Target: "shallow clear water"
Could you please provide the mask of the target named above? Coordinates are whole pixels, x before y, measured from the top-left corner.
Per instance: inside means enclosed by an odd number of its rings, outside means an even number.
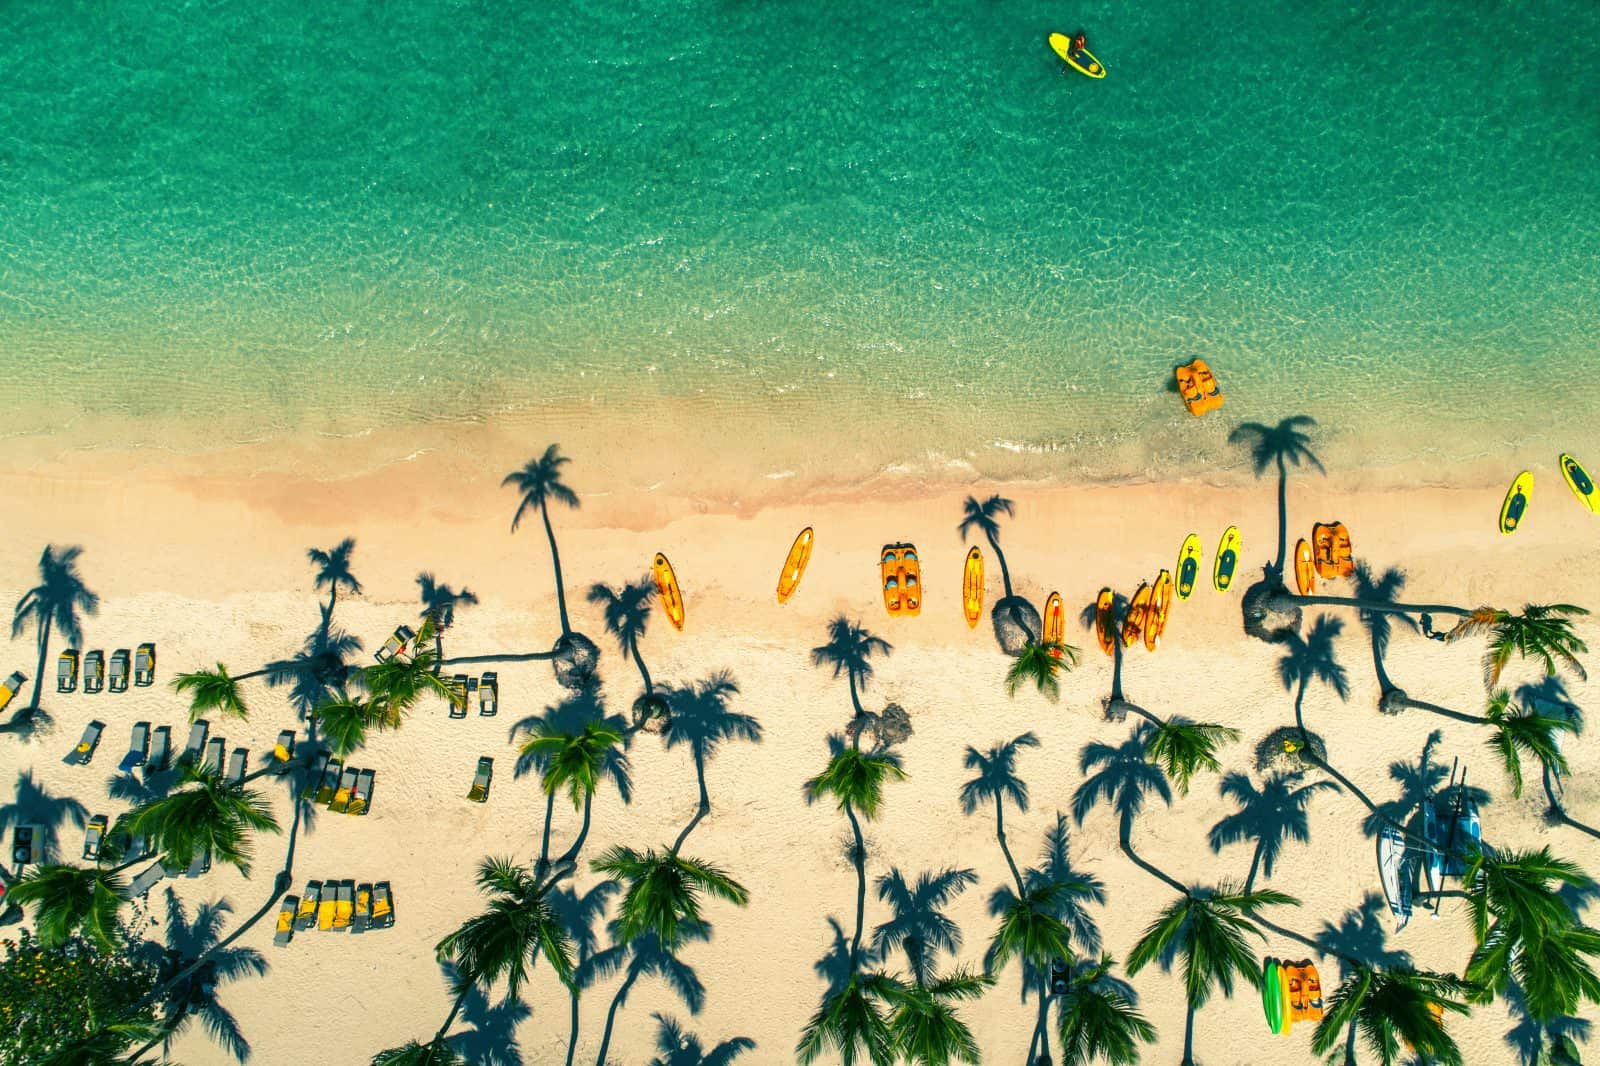
[[[633,418],[654,397],[686,397],[770,434],[762,462],[782,471],[811,448],[869,470],[952,455],[967,473],[1143,475],[1176,446],[1220,455],[1227,424],[1313,411],[1346,459],[1448,463],[1509,451],[1600,450],[1595,345],[1600,332],[1600,7],[1587,0],[1534,3],[1512,16],[1482,0],[1390,5],[1249,0],[1216,24],[1191,4],[1089,2],[1073,12],[1111,73],[1103,83],[1064,73],[1043,38],[1070,29],[1057,3],[868,4],[836,2],[352,4],[309,15],[301,2],[54,4],[11,4],[0,55],[0,343],[17,433],[115,411],[118,434],[149,434],[204,414],[210,441],[532,411],[582,407],[582,418]],[[1222,419],[1201,431],[1164,389],[1174,363],[1207,356],[1230,397]]]

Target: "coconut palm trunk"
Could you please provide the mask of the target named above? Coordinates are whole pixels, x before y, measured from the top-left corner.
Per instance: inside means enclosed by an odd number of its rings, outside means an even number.
[[[558,603],[559,615],[563,636],[570,636],[571,631],[565,598],[563,577],[556,540],[549,516],[547,503],[541,498],[540,509],[552,556]]]
[[[1193,1045],[1195,1010],[1193,1004],[1189,1002],[1186,1006],[1185,1033],[1183,1055],[1180,1066],[1194,1066],[1193,1057]]]
[[[553,815],[554,791],[548,791],[547,796],[546,812],[544,816],[542,838],[539,857],[536,864],[535,876],[542,876],[549,866],[549,852]]]
[[[865,845],[859,822],[851,804],[847,801],[842,805],[850,823],[854,837],[854,847],[852,853],[852,859],[857,873],[856,914],[854,932],[851,944],[850,957],[851,966],[853,971],[859,967],[860,951],[860,944],[863,933],[866,889],[865,864]]]
[[[1299,606],[1339,606],[1356,608],[1360,610],[1396,614],[1418,615],[1425,614],[1447,614],[1463,618],[1473,616],[1474,610],[1451,605],[1435,604],[1380,603],[1357,598],[1319,595],[1302,596],[1290,594],[1289,599]]]

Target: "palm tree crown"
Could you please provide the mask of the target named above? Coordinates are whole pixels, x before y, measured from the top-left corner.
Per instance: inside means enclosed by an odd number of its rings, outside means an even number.
[[[1059,697],[1058,673],[1076,666],[1079,660],[1079,648],[1064,643],[1028,640],[1009,666],[1005,678],[1005,685],[1008,696],[1014,697],[1018,687],[1031,681],[1040,693],[1053,702]]]
[[[591,864],[594,870],[621,879],[627,886],[620,904],[617,931],[619,940],[632,941],[648,932],[654,935],[666,951],[673,951],[684,937],[705,925],[700,913],[700,901],[705,894],[742,906],[748,902],[748,891],[718,866],[668,851],[658,854],[653,848],[640,852],[626,846],[615,846]]]
[[[163,863],[174,869],[187,869],[198,857],[209,853],[214,859],[234,866],[248,877],[252,850],[248,831],[281,831],[267,801],[256,791],[225,782],[219,772],[207,764],[185,764],[181,781],[187,787],[134,808],[127,817],[129,833],[144,837],[150,847],[163,853]]]
[[[459,998],[474,985],[489,987],[504,977],[509,998],[515,999],[532,965],[542,955],[565,986],[572,987],[573,971],[568,934],[550,904],[550,884],[538,881],[509,858],[490,858],[480,861],[476,878],[479,889],[489,895],[489,908],[440,940],[435,950],[440,961],[453,960],[458,972],[456,992]]]
[[[1488,647],[1484,657],[1485,686],[1492,691],[1498,687],[1501,674],[1513,656],[1536,659],[1543,664],[1547,676],[1553,676],[1561,666],[1581,679],[1587,679],[1586,671],[1577,656],[1588,652],[1587,644],[1573,632],[1573,619],[1589,615],[1583,607],[1559,603],[1547,605],[1525,605],[1520,614],[1494,609],[1481,609],[1466,618],[1447,634],[1448,639],[1455,640],[1485,629],[1489,632]]]
[[[593,719],[584,723],[576,733],[569,733],[536,727],[536,732],[522,747],[522,754],[536,757],[543,767],[541,784],[547,795],[552,795],[564,786],[575,809],[581,808],[585,798],[594,793],[612,750],[623,742],[622,734],[600,719]]]
[[[1076,964],[1069,975],[1068,990],[1061,998],[1058,1031],[1063,1066],[1087,1066],[1098,1058],[1110,1066],[1135,1066],[1139,1060],[1139,1044],[1153,1042],[1157,1031],[1137,1012],[1135,994],[1128,984],[1109,975],[1114,962],[1110,955],[1102,955],[1098,962],[1087,961]]]
[[[435,650],[428,647],[434,632],[434,621],[429,617],[422,622],[414,641],[415,652],[409,658],[397,655],[383,662],[372,664],[363,669],[361,679],[370,696],[370,704],[381,715],[385,728],[397,728],[411,708],[426,694],[433,693],[455,706],[462,706],[466,695],[457,691],[452,682],[435,671],[437,660]]]
[[[96,867],[86,868],[63,864],[39,866],[8,887],[8,903],[34,908],[33,925],[38,941],[47,948],[63,944],[76,933],[92,941],[105,952],[118,948],[121,932],[117,917],[125,885],[119,875]]]
[[[1225,996],[1231,997],[1236,979],[1242,978],[1253,987],[1260,983],[1259,965],[1244,936],[1248,932],[1263,937],[1250,917],[1256,909],[1268,905],[1297,905],[1297,899],[1269,889],[1245,894],[1226,885],[1209,893],[1188,892],[1171,902],[1143,933],[1128,960],[1128,974],[1134,975],[1151,962],[1180,960],[1186,996],[1192,1008],[1202,1007],[1209,999],[1214,984],[1220,986]]]
[[[1382,970],[1354,961],[1340,985],[1328,999],[1326,1012],[1313,1034],[1312,1049],[1317,1054],[1327,1054],[1345,1040],[1347,1029],[1359,1034],[1384,1066],[1392,1066],[1400,1060],[1403,1044],[1413,1050],[1422,1060],[1445,1066],[1462,1066],[1460,1051],[1434,1011],[1464,1014],[1469,1010],[1460,1000],[1467,986],[1454,977],[1398,966]]]

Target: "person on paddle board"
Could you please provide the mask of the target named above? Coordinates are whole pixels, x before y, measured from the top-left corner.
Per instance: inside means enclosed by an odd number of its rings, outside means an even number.
[[[1085,51],[1087,44],[1086,35],[1080,30],[1074,34],[1071,40],[1071,50],[1076,53]]]

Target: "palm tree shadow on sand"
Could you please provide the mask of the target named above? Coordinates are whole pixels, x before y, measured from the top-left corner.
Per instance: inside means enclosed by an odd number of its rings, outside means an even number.
[[[1216,822],[1209,831],[1208,842],[1213,852],[1218,854],[1226,845],[1254,841],[1251,863],[1244,885],[1244,892],[1251,892],[1259,872],[1270,878],[1286,841],[1309,843],[1311,838],[1307,807],[1317,791],[1323,789],[1336,791],[1340,788],[1335,782],[1324,780],[1305,781],[1303,771],[1274,771],[1265,776],[1258,786],[1246,773],[1229,773],[1219,781],[1219,793],[1236,804],[1237,810]]]
[[[289,701],[303,721],[317,707],[331,700],[347,686],[353,669],[348,660],[363,649],[362,641],[352,635],[325,622],[307,636],[298,652],[290,658],[269,663],[265,668],[267,685],[272,688],[287,687]]]
[[[1018,656],[1028,643],[1035,643],[1042,637],[1042,623],[1038,610],[1029,601],[1015,593],[1007,561],[1000,544],[1000,516],[1013,516],[1014,502],[997,494],[981,501],[971,495],[963,502],[964,516],[957,528],[964,544],[972,531],[982,533],[1000,565],[1004,594],[991,609],[991,620],[997,643],[1007,655]]]
[[[534,1013],[520,997],[506,997],[492,1003],[480,988],[474,985],[464,998],[458,1018],[465,1028],[459,1029],[447,1038],[447,1043],[468,1062],[481,1066],[524,1066],[525,1061],[516,1037],[517,1027]],[[447,988],[456,988],[459,972],[453,964],[444,961],[439,965]]]
[[[1581,1066],[1578,1044],[1588,1044],[1594,1025],[1587,1019],[1563,1017],[1542,1023],[1530,1017],[1523,989],[1514,981],[1508,984],[1502,996],[1509,1013],[1516,1023],[1503,1037],[1504,1043],[1515,1051],[1521,1066]]]
[[[1437,730],[1430,732],[1417,761],[1399,760],[1389,764],[1389,775],[1400,787],[1400,796],[1378,803],[1362,822],[1363,833],[1370,838],[1376,837],[1386,824],[1399,825],[1421,837],[1422,804],[1430,799],[1442,807],[1446,803],[1453,803],[1458,794],[1477,803],[1481,808],[1492,803],[1493,798],[1486,790],[1472,785],[1456,788],[1447,788],[1449,772],[1442,762],[1433,762],[1432,755],[1443,734]],[[1445,811],[1440,809],[1442,827]]]
[[[743,1053],[756,1047],[755,1040],[741,1036],[731,1038],[707,1049],[695,1034],[685,1032],[673,1017],[653,1012],[652,1017],[657,1023],[656,1047],[657,1055],[647,1066],[727,1066]]]
[[[83,803],[71,796],[56,796],[34,781],[31,770],[18,772],[13,801],[0,807],[0,829],[22,825],[32,825],[35,830],[35,855],[43,864],[60,861],[59,832],[68,821],[81,830],[85,825],[90,813]]]
[[[855,975],[858,964],[862,970],[874,965],[881,960],[869,942],[864,942],[853,961],[851,951],[851,937],[836,917],[830,915],[825,919],[831,931],[831,939],[825,952],[813,964],[813,970],[826,984],[824,999],[842,991]],[[853,850],[853,840],[849,845]]]

